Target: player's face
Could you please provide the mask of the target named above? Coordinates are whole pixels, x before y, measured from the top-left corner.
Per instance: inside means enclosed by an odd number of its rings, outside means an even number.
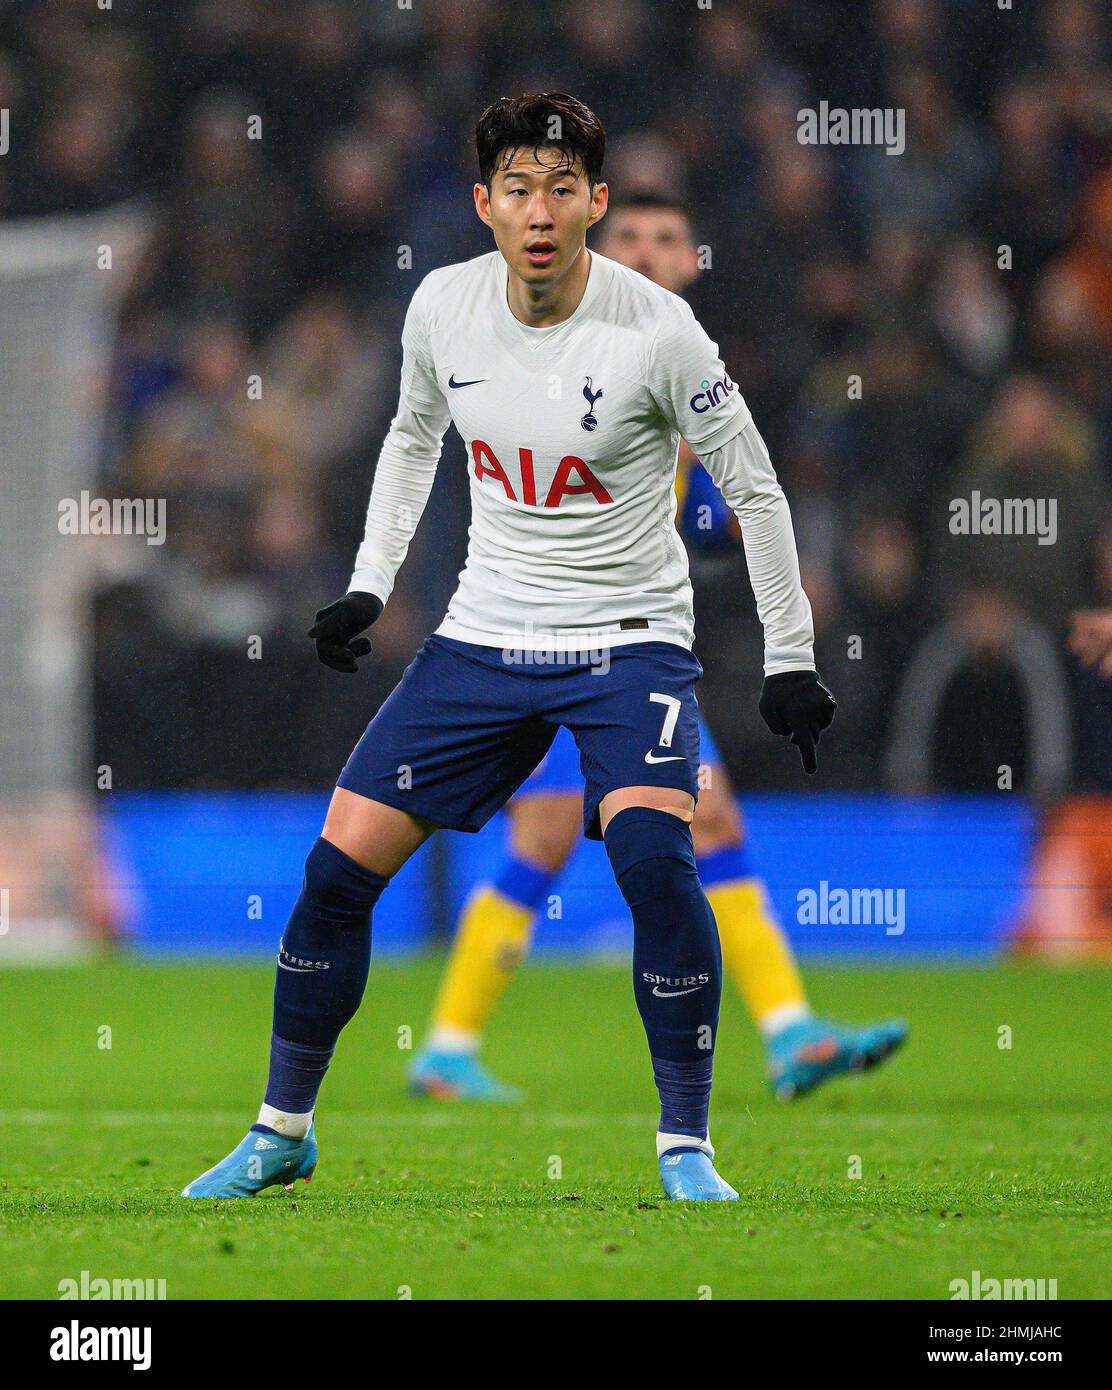
[[[605,214],[608,186],[599,182],[592,193],[585,174],[578,162],[569,168],[558,149],[518,150],[509,164],[495,172],[489,196],[484,184],[475,184],[475,202],[479,216],[492,228],[498,248],[513,271],[527,284],[540,285],[561,280],[585,246],[586,229]]]
[[[598,245],[600,253],[637,271],[673,293],[682,293],[698,274],[698,256],[686,217],[678,210],[658,208],[624,208],[611,213]]]

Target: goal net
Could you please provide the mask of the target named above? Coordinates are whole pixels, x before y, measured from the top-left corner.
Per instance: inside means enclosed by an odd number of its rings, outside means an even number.
[[[96,777],[92,762],[91,558],[82,537],[59,531],[60,506],[85,490],[94,493],[112,352],[116,311],[145,236],[145,218],[136,208],[95,215],[26,220],[0,226],[0,961],[40,957],[76,949],[113,930],[118,905],[104,885],[95,822]]]

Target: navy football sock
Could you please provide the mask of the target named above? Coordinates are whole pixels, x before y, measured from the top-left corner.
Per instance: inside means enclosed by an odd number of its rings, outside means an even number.
[[[618,812],[607,825],[604,840],[617,882],[634,918],[634,996],[645,1028],[661,1105],[659,1131],[706,1139],[715,1041],[721,992],[721,954],[716,924],[697,873],[690,827],[675,814],[651,808],[633,807]]]
[[[340,1032],[359,1008],[368,976],[371,946],[371,912],[388,880],[360,865],[330,842],[318,837],[307,858],[301,893],[291,914],[280,946],[274,996],[274,1018],[266,1105],[287,1113],[302,1114],[312,1110]]]

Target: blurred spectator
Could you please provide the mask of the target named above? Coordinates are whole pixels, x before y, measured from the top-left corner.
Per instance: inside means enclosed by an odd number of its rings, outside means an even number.
[[[842,604],[836,637],[830,642],[820,637],[819,668],[838,691],[840,724],[836,746],[846,752],[844,770],[839,759],[839,787],[868,788],[882,784],[884,773],[883,761],[900,679],[914,649],[931,621],[922,586],[921,556],[913,532],[903,516],[879,503],[874,507],[866,506],[849,531],[842,559],[841,589]]]
[[[894,107],[906,113],[906,152],[894,158],[875,148],[861,151],[861,174],[866,202],[874,211],[914,220],[918,226],[933,230],[957,228],[970,221],[982,198],[992,165],[986,136],[959,106],[939,71],[930,66],[904,60],[890,75]]]
[[[1000,279],[983,247],[970,237],[960,237],[953,240],[943,254],[934,290],[934,318],[939,335],[961,368],[977,377],[992,376],[1004,367],[1012,350],[1015,313],[1000,283]]]
[[[1025,616],[1005,592],[986,588],[966,591],[951,615],[925,637],[912,655],[895,706],[887,767],[891,783],[900,792],[1021,790],[1046,802],[1069,786],[1071,737],[1069,700],[1064,670],[1051,634]]]
[[[374,420],[380,417],[397,383],[386,381],[387,344],[380,333],[366,321],[357,323],[349,304],[339,294],[318,292],[309,296],[273,334],[264,347],[262,369],[263,390],[257,409],[250,410],[248,430],[259,448],[281,457],[281,465],[274,470],[286,480],[312,482],[327,468],[354,450],[366,437]]]
[[[267,326],[288,301],[296,268],[292,252],[301,231],[299,210],[280,174],[267,162],[265,138],[252,138],[249,122],[257,113],[241,93],[222,90],[203,94],[183,130],[183,170],[167,197],[164,248],[158,289],[168,304],[194,315],[233,317],[254,332]]]
[[[1071,648],[1087,665],[1096,667],[1104,678],[1112,680],[1112,609],[1078,611],[1071,615]]]
[[[1094,428],[1082,413],[1033,374],[1005,380],[988,413],[972,430],[963,466],[954,479],[955,499],[974,507],[978,501],[1025,500],[1039,508],[1047,527],[1041,536],[1030,533],[1032,515],[1038,525],[1039,511],[1027,514],[1022,534],[963,534],[954,532],[952,503],[947,515],[948,536],[940,547],[942,591],[974,581],[997,586],[1058,636],[1069,611],[1081,602],[1100,529],[1108,513],[1108,494],[1098,469]]]
[[[1061,261],[1061,269],[1066,285],[1074,291],[1096,329],[1104,348],[1112,348],[1112,169],[1095,178],[1088,189],[1082,206],[1082,219],[1080,235]]]
[[[1092,586],[1083,597],[1095,607],[1076,611],[1072,614],[1069,646],[1073,659],[1071,666],[1078,733],[1078,757],[1074,782],[1079,789],[1112,795],[1112,530],[1111,526],[1102,536],[1092,569]]]
[[[226,490],[233,485],[248,490],[264,468],[247,434],[249,345],[243,331],[232,321],[212,319],[195,319],[183,341],[180,376],[165,391],[154,396],[137,421],[127,475],[135,488],[158,496],[187,485]]]

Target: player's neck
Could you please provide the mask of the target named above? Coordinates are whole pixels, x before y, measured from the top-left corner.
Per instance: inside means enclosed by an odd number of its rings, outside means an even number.
[[[527,326],[537,328],[554,326],[571,316],[579,305],[585,293],[590,272],[590,254],[584,246],[561,281],[540,285],[529,285],[512,271],[508,269],[507,303],[515,318]]]

